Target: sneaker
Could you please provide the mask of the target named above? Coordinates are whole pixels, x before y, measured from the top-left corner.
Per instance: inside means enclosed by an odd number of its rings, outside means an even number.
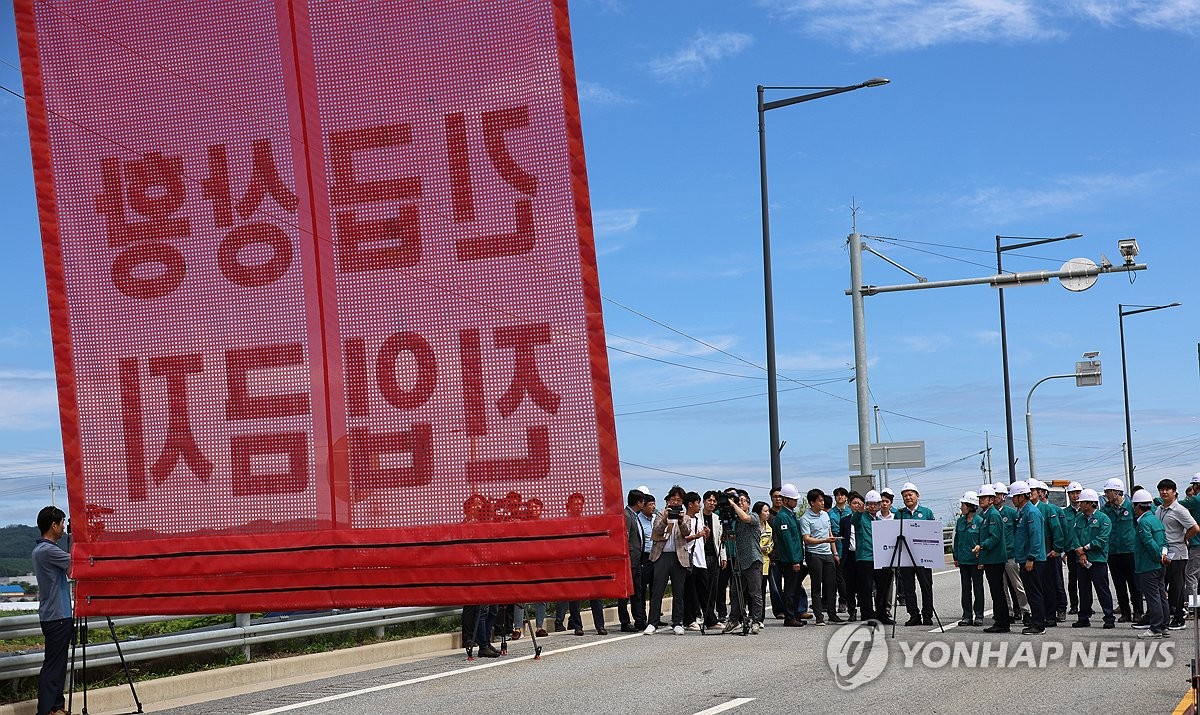
[[[1022,632],[1023,635],[1041,635],[1045,633],[1045,629],[1041,627],[1031,626],[1023,629]]]
[[[685,634],[685,629],[682,625],[676,624],[672,629],[675,635],[681,636]]]
[[[739,628],[740,628],[741,624],[739,622],[730,620],[726,623],[722,629],[722,634],[726,634],[730,633]]]
[[[1170,630],[1182,630],[1186,628],[1185,622],[1181,620],[1174,620],[1169,623],[1168,628]]]
[[[643,634],[648,635],[653,635],[657,630],[655,626],[651,624],[652,625],[647,625],[647,627],[643,630]]]
[[[695,621],[690,624],[686,626],[686,630],[691,631],[701,631],[701,626]]]
[[[1165,631],[1156,631],[1148,629],[1136,635],[1138,639],[1155,639],[1164,638],[1166,634]]]
[[[840,618],[837,614],[829,614],[826,620],[830,623],[846,623],[845,619]]]
[[[710,627],[713,629],[721,631],[723,632],[727,625],[726,621],[719,621]]]
[[[755,622],[751,624],[751,634],[757,635],[760,631],[762,627],[761,623]]]
[[[1067,614],[1065,610],[1058,610],[1055,615],[1056,619],[1061,622],[1066,620]]]
[[[826,620],[822,617],[817,617],[815,621],[815,625],[820,626],[825,626],[826,624]]]
[[[765,629],[768,625],[764,622],[758,622],[758,627],[759,625],[760,630]]]
[[[982,618],[974,618],[971,625],[975,627],[981,627],[985,624]]]
[[[1132,628],[1142,630],[1150,629],[1151,627],[1148,619],[1143,618],[1143,619],[1133,624],[1132,623]]]
[[[971,619],[965,618],[959,621],[957,625],[960,626],[972,626],[973,622]]]

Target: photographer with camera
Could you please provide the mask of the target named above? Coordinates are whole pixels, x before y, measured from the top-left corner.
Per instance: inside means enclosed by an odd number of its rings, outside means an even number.
[[[654,565],[649,618],[644,633],[649,636],[657,631],[656,624],[662,616],[662,603],[667,582],[671,581],[672,597],[671,626],[676,635],[683,635],[685,631],[683,623],[687,570],[690,566],[687,539],[691,534],[690,520],[684,518],[683,502],[686,492],[681,486],[675,485],[668,491],[665,509],[655,516],[652,531],[652,547],[649,558]]]
[[[731,607],[728,621],[724,629],[724,633],[732,632],[745,622],[751,624],[749,629],[743,627],[743,634],[748,632],[757,634],[764,619],[764,606],[762,596],[762,556],[760,550],[760,540],[761,530],[758,517],[750,513],[751,503],[747,492],[738,489],[737,499],[728,499],[727,508],[736,516],[736,520],[731,520],[734,548],[731,579],[735,580],[731,593]],[[726,508],[719,500],[719,508]]]

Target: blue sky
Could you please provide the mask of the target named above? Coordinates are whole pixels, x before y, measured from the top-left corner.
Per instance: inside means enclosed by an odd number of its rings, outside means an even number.
[[[1026,474],[1024,403],[1030,386],[1047,375],[1069,373],[1082,352],[1099,350],[1104,386],[1084,389],[1060,379],[1040,386],[1033,398],[1039,477],[1077,479],[1092,487],[1121,475],[1124,429],[1117,303],[1152,305],[1181,301],[1185,306],[1125,319],[1137,482],[1151,486],[1164,476],[1182,480],[1200,469],[1198,328],[1194,207],[1200,190],[1200,96],[1193,90],[1200,61],[1200,1],[982,0],[766,0],[744,3],[581,1],[571,3],[573,36],[625,489],[643,483],[660,495],[675,481],[698,491],[736,482],[763,496],[770,481],[766,405],[756,85],[848,85],[881,75],[892,84],[771,111],[767,126],[784,478],[803,489],[846,482],[846,445],[857,440],[847,251],[854,204],[861,233],[898,239],[870,244],[931,281],[994,274],[994,236],[1056,236],[1079,231],[1081,239],[1004,255],[1006,270],[1053,270],[1074,256],[1118,261],[1117,239],[1137,236],[1147,272],[1104,276],[1086,293],[1070,293],[1055,283],[1006,291],[1018,474]],[[980,453],[989,434],[995,479],[1004,471],[1005,443],[997,297],[994,288],[974,286],[874,296],[866,299],[870,383],[884,441],[925,440],[928,469],[890,474],[894,486],[911,477],[940,517],[963,490],[980,484]],[[0,282],[6,308],[0,323],[0,523],[29,523],[63,473],[44,282],[23,101],[0,91],[1,193],[9,236]],[[0,17],[0,86],[22,91],[11,6]],[[864,280],[877,285],[912,282],[908,276],[868,254]]]

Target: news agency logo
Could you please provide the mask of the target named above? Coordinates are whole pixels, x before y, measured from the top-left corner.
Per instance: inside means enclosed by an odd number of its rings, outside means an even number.
[[[890,651],[880,623],[872,620],[847,624],[835,630],[827,645],[827,660],[838,688],[849,691],[872,681],[882,674],[888,662]]]
[[[1075,669],[1168,669],[1176,664],[1175,642],[1167,640],[1147,642],[1126,640],[1083,640],[1079,641],[1029,640],[910,641],[897,639],[901,660],[895,665],[905,669],[924,668],[928,669],[955,668],[978,669],[1042,669],[1056,663]],[[889,664],[890,648],[883,626],[876,621],[848,623],[833,632],[826,649],[827,662],[838,687],[843,690],[853,690],[878,678]]]

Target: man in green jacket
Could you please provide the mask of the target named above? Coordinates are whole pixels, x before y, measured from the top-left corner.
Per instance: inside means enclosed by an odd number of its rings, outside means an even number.
[[[1139,582],[1139,588],[1146,601],[1146,615],[1149,620],[1149,629],[1140,632],[1137,638],[1167,638],[1168,618],[1169,610],[1164,582],[1165,566],[1168,562],[1165,530],[1160,520],[1152,513],[1153,497],[1143,488],[1133,494],[1132,500],[1136,521],[1134,544],[1134,571]]]
[[[774,543],[772,558],[773,565],[778,567],[783,583],[782,599],[785,612],[784,625],[790,627],[802,627],[804,623],[796,612],[797,590],[800,580],[803,558],[803,549],[798,521],[794,512],[800,496],[796,487],[790,483],[782,485],[780,492],[783,506],[774,517],[772,524]]]
[[[960,571],[961,602],[964,615],[957,625],[982,627],[984,607],[983,588],[983,573],[976,550],[980,542],[982,519],[978,514],[979,500],[976,492],[967,491],[960,500],[960,514],[956,520],[953,541],[953,556],[954,566]]]
[[[1008,603],[1012,610],[1012,618],[1018,619],[1024,617],[1025,623],[1029,622],[1029,604],[1020,575],[1019,567],[1015,560],[1015,534],[1018,517],[1017,509],[1004,501],[1008,495],[1009,485],[1001,481],[992,485],[995,492],[994,505],[1000,516],[1004,531],[1008,558],[1005,569],[1005,580],[1007,585]]]
[[[1063,555],[1069,547],[1066,527],[1061,508],[1048,501],[1049,488],[1045,483],[1031,478],[1028,482],[1036,506],[1043,515],[1047,557],[1044,571],[1042,588],[1047,618],[1046,627],[1053,627],[1066,619],[1067,600],[1062,571]]]
[[[1076,532],[1077,522],[1081,514],[1078,504],[1079,496],[1083,488],[1079,482],[1071,481],[1065,491],[1069,504],[1061,509],[1065,519],[1064,523],[1069,532],[1070,538],[1069,549],[1073,551],[1079,544],[1073,539]],[[1067,593],[1069,604],[1068,615],[1074,615],[1078,613],[1079,599],[1079,563],[1074,554],[1068,552],[1066,560],[1068,577],[1067,582]]]
[[[1137,622],[1143,616],[1142,596],[1138,586],[1133,560],[1134,544],[1134,518],[1132,501],[1125,495],[1125,485],[1119,478],[1111,478],[1104,485],[1105,503],[1101,505],[1101,510],[1112,522],[1112,533],[1109,546],[1109,565],[1120,615],[1118,622]]]
[[[856,583],[858,590],[858,601],[863,621],[874,619],[885,625],[891,625],[895,622],[888,616],[888,596],[891,586],[892,570],[887,568],[874,569],[873,524],[881,518],[882,496],[879,491],[871,490],[864,497],[865,511],[852,513],[850,520],[856,543]]]
[[[995,507],[995,491],[993,485],[983,485],[978,492],[978,499],[982,510],[979,542],[973,550],[984,571],[993,603],[994,624],[984,630],[989,633],[999,633],[1010,632],[1011,614],[1006,602],[1005,569],[1009,558],[1004,527],[999,511]]]
[[[1074,541],[1076,545],[1071,560],[1078,565],[1078,619],[1071,624],[1073,628],[1090,627],[1090,619],[1093,614],[1093,587],[1097,595],[1103,613],[1104,629],[1115,629],[1115,617],[1111,592],[1109,588],[1108,549],[1112,528],[1110,519],[1099,510],[1099,498],[1094,489],[1082,489],[1077,498],[1078,515],[1074,527]]]

